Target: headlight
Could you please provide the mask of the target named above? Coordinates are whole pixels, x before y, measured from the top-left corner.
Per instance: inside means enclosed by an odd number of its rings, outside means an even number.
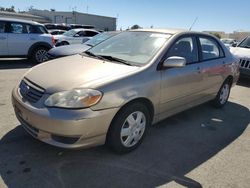
[[[76,89],[69,91],[65,91],[53,94],[45,101],[45,105],[49,107],[53,107],[70,108],[84,108],[92,106],[98,103],[100,100],[102,96],[102,93],[99,91],[91,89]]]

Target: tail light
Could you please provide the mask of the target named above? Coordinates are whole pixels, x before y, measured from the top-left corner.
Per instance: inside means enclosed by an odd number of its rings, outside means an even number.
[[[55,45],[56,43],[56,38],[55,40],[54,36],[52,36],[52,44]]]

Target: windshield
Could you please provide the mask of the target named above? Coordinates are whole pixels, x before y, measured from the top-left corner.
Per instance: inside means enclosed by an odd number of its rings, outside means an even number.
[[[100,43],[109,38],[117,34],[115,33],[101,33],[95,36],[91,39],[84,43],[85,44],[93,47],[94,46],[95,46]]]
[[[250,37],[248,37],[244,39],[238,46],[238,47],[249,48],[250,48]]]
[[[171,36],[170,34],[166,34],[150,32],[141,32],[137,31],[135,32],[127,31],[129,32],[124,32],[117,35],[106,40],[94,47],[89,50],[89,52],[98,56],[107,56],[111,57],[136,64],[141,65],[148,63],[163,45]]]
[[[76,31],[72,29],[73,30],[70,30],[66,32],[63,34],[65,36],[72,37],[78,32]]]

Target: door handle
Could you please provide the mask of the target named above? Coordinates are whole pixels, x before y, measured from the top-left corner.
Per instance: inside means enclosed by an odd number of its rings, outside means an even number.
[[[199,67],[197,67],[197,72],[200,73],[201,73],[201,68]]]
[[[4,40],[8,38],[5,37],[0,37],[0,40]]]

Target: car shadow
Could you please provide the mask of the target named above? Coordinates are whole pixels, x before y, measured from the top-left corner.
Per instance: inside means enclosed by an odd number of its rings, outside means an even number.
[[[21,126],[18,126],[6,134],[0,141],[0,173],[5,185],[11,188],[24,187],[116,187],[155,187],[174,181],[178,184],[191,188],[202,187],[201,183],[184,176],[189,172],[193,170],[204,163],[230,144],[242,134],[250,122],[250,113],[248,108],[235,103],[230,102],[222,109],[213,109],[208,103],[186,111],[169,118],[149,128],[147,135],[141,146],[131,153],[124,155],[119,155],[115,154],[103,146],[90,149],[80,150],[69,150],[61,149],[44,144],[32,138],[25,133]]]
[[[36,65],[35,63],[29,62],[30,61],[26,59],[14,58],[8,59],[4,58],[0,58],[0,69],[19,69],[30,68]]]

